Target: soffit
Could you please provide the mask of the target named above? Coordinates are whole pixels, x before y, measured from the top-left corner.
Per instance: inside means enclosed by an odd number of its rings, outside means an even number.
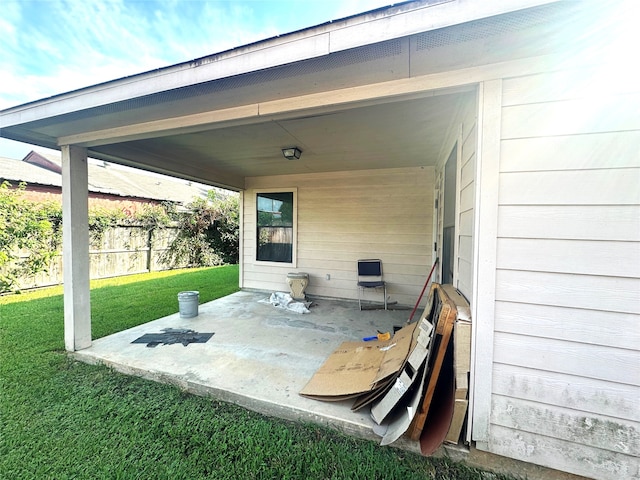
[[[219,180],[223,171],[229,181],[239,181],[247,176],[259,176],[433,165],[439,156],[443,141],[462,102],[471,101],[473,93],[422,98],[306,116],[162,137],[94,147],[92,151],[107,158],[135,158],[136,163],[154,166],[165,172],[173,172],[176,168],[175,158],[180,158],[181,172],[211,181]],[[283,147],[296,145],[303,150],[300,160],[286,160],[280,151]]]

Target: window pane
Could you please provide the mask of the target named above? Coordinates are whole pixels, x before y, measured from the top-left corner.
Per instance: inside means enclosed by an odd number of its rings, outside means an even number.
[[[257,260],[291,263],[293,246],[293,192],[283,192],[281,193],[261,193],[257,195]]]
[[[285,192],[283,193],[270,193],[258,194],[257,199],[258,221],[258,225],[263,226],[271,226],[280,225],[293,226],[293,192]]]

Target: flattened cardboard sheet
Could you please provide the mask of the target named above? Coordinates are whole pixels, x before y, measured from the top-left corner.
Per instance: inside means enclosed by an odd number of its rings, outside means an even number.
[[[356,411],[367,405],[372,403],[389,394],[392,387],[397,385],[398,379],[402,374],[401,371],[405,369],[407,363],[411,365],[414,370],[417,370],[422,362],[420,358],[423,349],[427,349],[431,339],[431,334],[433,327],[429,321],[423,316],[413,332],[409,355],[400,370],[394,374],[388,376],[383,380],[376,383],[372,391],[359,396],[354,403],[352,410]]]
[[[391,340],[385,343],[389,343],[388,347],[380,347],[385,352],[377,374],[372,383],[380,382],[399,371],[406,359],[411,347],[413,335],[416,328],[417,323],[413,323],[404,327],[396,332]]]
[[[387,392],[383,398],[372,406],[371,415],[374,421],[380,424],[402,400],[408,391],[412,388],[415,381],[423,376],[418,373],[428,356],[430,339],[429,335],[432,330],[431,325],[426,319],[422,319],[420,323],[419,332],[420,332],[411,352],[402,368],[400,374],[396,379],[391,389]]]
[[[393,384],[396,376],[391,376],[386,379],[380,382],[376,383],[371,391],[358,396],[352,406],[350,410],[357,411],[368,405],[369,405],[379,398],[386,394]]]
[[[323,397],[343,397],[370,392],[376,384],[399,371],[408,354],[414,329],[415,323],[406,326],[395,333],[393,338],[384,342],[344,342],[333,352],[300,392],[301,395],[320,400],[331,400]]]
[[[389,422],[383,435],[381,446],[388,445],[394,442],[406,432],[414,417],[422,397],[422,386],[425,380],[426,368],[423,368],[418,383],[410,394],[411,396],[410,400],[405,407],[397,409],[397,412],[393,413],[389,417],[385,422]]]

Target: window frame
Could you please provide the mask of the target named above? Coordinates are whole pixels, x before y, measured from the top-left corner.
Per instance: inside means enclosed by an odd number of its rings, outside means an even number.
[[[254,249],[254,259],[255,263],[260,265],[283,266],[296,268],[297,262],[297,213],[298,209],[297,188],[288,188],[254,189],[254,204],[255,218],[253,224],[255,234]],[[293,202],[292,225],[292,231],[291,262],[280,262],[268,260],[258,260],[258,195],[266,193],[291,193]]]

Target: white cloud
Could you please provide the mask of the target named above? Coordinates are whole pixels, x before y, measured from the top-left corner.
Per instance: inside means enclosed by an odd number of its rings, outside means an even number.
[[[218,1],[150,0],[133,2],[121,0],[62,0],[36,1],[4,0],[0,27],[0,48],[2,88],[0,92],[0,108],[5,108],[130,75],[194,59],[278,35],[375,8],[388,3],[380,0],[334,0]]]
[[[21,15],[19,5],[16,3],[9,2],[3,6],[2,16],[0,14],[0,37],[5,46],[4,48],[14,48],[17,44],[17,32],[16,25],[19,24]]]

